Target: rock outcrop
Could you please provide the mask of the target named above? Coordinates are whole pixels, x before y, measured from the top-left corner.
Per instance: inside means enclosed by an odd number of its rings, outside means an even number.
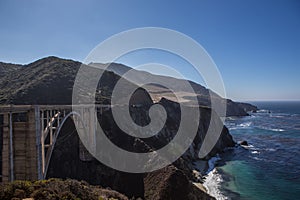
[[[149,174],[145,177],[144,181],[145,187],[145,198],[153,200],[174,200],[178,199],[193,200],[213,200],[214,198],[209,195],[204,191],[198,188],[193,184],[189,180],[189,179],[184,172],[180,170],[173,166],[167,166],[167,167]]]
[[[239,145],[245,146],[249,146],[248,142],[244,140],[242,141],[241,142],[240,140]]]
[[[258,110],[257,106],[251,105],[253,104],[247,103],[237,102],[237,105],[243,109],[247,112],[257,112]]]

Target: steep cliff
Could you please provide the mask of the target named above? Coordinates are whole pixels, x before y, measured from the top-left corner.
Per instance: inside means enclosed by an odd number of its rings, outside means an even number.
[[[207,194],[192,184],[192,181],[202,182],[202,180],[196,177],[193,173],[194,168],[193,163],[199,160],[198,153],[208,128],[210,122],[211,108],[200,107],[200,124],[195,138],[189,149],[177,161],[163,169],[151,173],[139,174],[126,173],[115,170],[104,165],[95,159],[87,162],[79,159],[79,139],[71,118],[63,128],[62,133],[58,139],[49,168],[48,177],[66,178],[67,177],[81,180],[85,180],[93,184],[99,184],[105,187],[109,187],[120,192],[125,194],[130,197],[141,197],[147,199],[172,199],[179,192],[184,199],[212,199]],[[179,104],[166,99],[162,99],[159,103],[165,107],[168,113],[168,118],[166,124],[156,137],[152,137],[144,139],[132,137],[128,135],[118,128],[112,116],[111,110],[104,111],[100,117],[98,115],[100,124],[108,138],[117,146],[126,150],[134,152],[149,152],[160,148],[168,143],[176,134],[178,129],[180,117]],[[206,160],[220,152],[227,147],[236,145],[225,126],[217,143],[209,154],[205,159]],[[137,107],[131,109],[131,115],[133,119],[137,119],[137,124],[147,124],[149,120],[147,113],[149,106]],[[98,149],[109,156],[110,152],[100,148]],[[216,123],[220,123],[220,119],[211,119]]]

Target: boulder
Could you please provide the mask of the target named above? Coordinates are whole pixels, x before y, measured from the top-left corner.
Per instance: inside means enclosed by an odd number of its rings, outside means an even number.
[[[248,142],[244,140],[242,141],[240,141],[239,144],[245,146],[249,146]]]

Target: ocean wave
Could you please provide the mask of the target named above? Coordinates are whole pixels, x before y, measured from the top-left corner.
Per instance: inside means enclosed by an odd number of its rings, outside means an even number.
[[[262,158],[254,157],[252,157],[254,160],[260,161],[264,160]]]
[[[250,127],[252,124],[252,122],[244,122],[246,123],[242,123],[238,125],[237,126],[237,127],[244,128]]]
[[[270,117],[273,118],[281,118],[292,117],[293,115],[286,113],[275,113],[277,114],[273,113],[275,114],[270,114]]]
[[[244,145],[241,145],[241,148],[249,150],[252,154],[260,154],[261,149],[250,144],[248,146]]]
[[[261,129],[277,132],[283,132],[286,130],[279,128],[275,128],[263,126],[258,127]]]
[[[241,145],[240,144],[241,148],[247,149],[256,150],[253,145],[249,144],[247,145]]]
[[[257,113],[270,113],[270,111],[269,110],[261,109],[262,110],[258,110]]]
[[[219,174],[216,168],[215,168],[206,175],[205,181],[203,184],[203,185],[207,190],[208,194],[209,194],[214,197],[218,200],[226,200],[229,198],[225,196],[224,196],[221,191],[221,183],[224,181],[221,175],[222,174]]]
[[[268,148],[264,150],[272,152],[277,151],[276,149],[272,148]]]
[[[221,189],[221,183],[224,181],[221,175],[221,173],[220,175],[215,167],[216,163],[221,159],[218,154],[214,157],[213,157],[209,160],[208,161],[208,168],[206,172],[204,177],[205,177],[203,185],[206,189],[208,194],[214,197],[218,200],[228,200],[228,198],[222,194]],[[199,171],[200,167],[198,169],[196,165],[200,163],[194,163],[195,167],[196,170]]]
[[[269,129],[276,132],[282,132],[286,130],[283,129]]]
[[[270,117],[275,118],[285,118],[287,116],[279,115],[270,115]]]

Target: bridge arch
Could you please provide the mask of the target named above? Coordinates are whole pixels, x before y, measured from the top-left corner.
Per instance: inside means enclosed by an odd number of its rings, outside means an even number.
[[[43,175],[43,179],[46,179],[48,171],[49,166],[54,149],[58,138],[61,132],[61,130],[64,125],[69,118],[71,118],[72,119],[74,123],[80,123],[83,128],[84,134],[87,135],[87,130],[88,130],[83,121],[81,114],[77,112],[73,111],[72,111],[67,114],[60,120],[60,118],[59,117],[63,115],[63,114],[59,112],[55,115],[55,119],[51,121],[51,125],[50,123],[46,126],[45,130],[42,134],[46,135],[46,137],[43,137],[41,138],[42,142],[42,149],[43,153],[42,154]],[[49,146],[47,152],[45,157],[45,145],[43,145],[47,136],[47,129],[50,130],[52,125],[56,122],[58,124],[59,124],[53,134],[52,144]],[[75,117],[79,118],[75,120],[74,117]],[[51,132],[50,135],[51,137]]]

